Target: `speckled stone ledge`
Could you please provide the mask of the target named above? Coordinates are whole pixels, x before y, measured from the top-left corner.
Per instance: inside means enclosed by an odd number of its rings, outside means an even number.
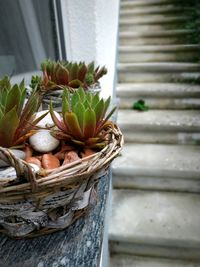
[[[75,222],[74,224],[67,229],[53,234],[32,239],[20,240],[13,240],[3,235],[0,235],[0,267],[68,267],[95,267],[99,266],[101,253],[104,229],[104,223],[106,204],[109,188],[109,184],[110,174],[101,178],[98,187],[98,204],[91,210],[89,214]]]

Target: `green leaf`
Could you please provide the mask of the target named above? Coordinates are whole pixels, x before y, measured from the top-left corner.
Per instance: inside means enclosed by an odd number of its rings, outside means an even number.
[[[85,80],[84,81],[86,84],[88,86],[94,83],[94,75],[91,73],[87,73],[85,77]]]
[[[69,130],[74,137],[79,140],[82,140],[83,136],[78,120],[78,119],[75,113],[71,112],[69,112],[65,114],[65,120],[67,124],[67,126]]]
[[[89,108],[85,111],[84,122],[84,134],[86,141],[89,138],[94,137],[94,135],[96,127],[96,116],[94,110],[93,110],[90,108]]]
[[[82,102],[85,101],[86,95],[84,89],[81,87],[79,87],[79,89],[77,91],[79,95]]]
[[[81,100],[78,92],[76,90],[75,94],[74,92],[71,98],[71,106],[73,113],[75,108],[75,107],[77,103],[79,103]]]
[[[70,112],[71,110],[71,108],[69,102],[69,95],[68,90],[65,89],[63,93],[62,100],[62,112],[63,118],[66,112]]]
[[[109,118],[113,115],[114,112],[116,111],[117,107],[114,107],[108,114],[104,120],[104,122],[107,122]]]
[[[26,95],[26,90],[25,88],[22,92],[21,90],[21,97],[19,105],[18,103],[17,112],[19,114],[21,114],[25,103]]]
[[[97,124],[99,122],[102,117],[104,113],[104,109],[105,105],[103,99],[101,99],[97,104],[94,110],[95,110]]]
[[[91,93],[89,92],[87,92],[86,97],[87,100],[90,105],[92,104],[92,98],[93,98]]]
[[[90,145],[95,144],[101,141],[101,138],[97,137],[91,137],[93,138],[88,138],[86,142],[86,144]]]
[[[70,81],[68,85],[73,88],[78,88],[83,86],[83,83],[77,79],[73,79],[75,80]]]
[[[85,64],[83,62],[82,65],[79,66],[79,68],[77,76],[78,80],[81,80],[79,81],[84,82],[85,76],[87,72],[87,68]]]
[[[69,81],[71,81],[77,79],[78,69],[78,65],[79,64],[75,63],[74,64],[73,63],[70,71],[69,74]]]
[[[87,100],[88,99],[86,99],[83,104],[85,108],[85,109],[89,109],[87,108],[91,109],[91,105],[90,104]]]
[[[5,111],[6,113],[14,107],[16,107],[16,111],[17,111],[19,103],[20,103],[21,92],[17,84],[16,83],[8,93],[6,101]]]
[[[100,78],[106,74],[107,74],[107,70],[104,65],[102,68],[96,71],[95,72],[95,82],[97,82]]]
[[[133,109],[141,111],[148,111],[149,109],[149,108],[146,104],[145,106],[145,101],[141,99],[142,100],[139,100],[133,104]]]
[[[93,95],[91,106],[93,108],[95,108],[97,104],[98,104],[100,100],[99,95],[99,93],[95,93],[97,94]]]
[[[64,87],[63,92],[62,98],[65,99],[66,98],[69,103],[70,99],[70,94],[68,89]]]
[[[2,108],[0,108],[0,121],[1,119],[4,115],[3,110],[2,112]]]
[[[105,103],[102,119],[104,117],[109,107],[111,101],[111,97],[107,97],[109,98],[105,101]]]
[[[65,132],[67,132],[67,129],[64,123],[62,122],[64,121],[59,120],[53,110],[52,102],[50,102],[49,109],[51,117],[56,126],[62,131]]]
[[[109,113],[106,117],[106,118],[101,121],[96,130],[96,133],[94,134],[97,134],[103,129],[106,124],[112,124],[112,122],[108,122],[108,119],[112,116],[115,111],[116,111],[117,107],[114,107]]]
[[[9,78],[6,74],[0,81],[0,90],[5,89],[8,91],[11,89],[11,86]]]
[[[6,88],[2,88],[0,97],[2,106],[4,107],[4,111],[5,109],[7,98],[8,90]]]
[[[67,85],[69,81],[69,73],[67,69],[63,67],[59,62],[58,64],[59,68],[58,68],[56,73],[56,77],[58,84],[65,85]]]
[[[92,62],[88,64],[88,71],[89,73],[93,73],[94,71],[94,66],[95,68],[94,64],[95,66],[94,61],[92,61]]]
[[[13,109],[12,109],[4,115],[0,121],[0,146],[6,147],[8,148],[15,144],[13,142],[14,135],[19,123],[19,119],[16,110],[15,106]]]
[[[84,121],[85,109],[82,103],[80,102],[76,104],[74,110],[75,113],[78,119],[79,124],[82,132],[84,131],[82,130],[84,126]]]

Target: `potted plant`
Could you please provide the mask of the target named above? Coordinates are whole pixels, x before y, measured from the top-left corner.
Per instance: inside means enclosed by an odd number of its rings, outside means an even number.
[[[75,220],[87,212],[90,205],[94,202],[96,194],[96,186],[100,178],[106,174],[110,163],[119,153],[121,149],[123,141],[122,135],[118,127],[112,122],[108,120],[115,110],[115,108],[109,112],[110,97],[106,100],[101,99],[98,93],[94,94],[86,91],[82,88],[78,88],[71,96],[67,89],[63,89],[62,102],[62,114],[56,113],[51,102],[49,109],[50,113],[44,118],[46,111],[42,113],[43,121],[39,112],[37,119],[39,123],[38,125],[41,129],[33,134],[31,133],[29,138],[26,142],[26,155],[25,160],[19,158],[12,153],[9,148],[0,147],[0,158],[16,169],[16,179],[0,182],[0,212],[1,216],[0,225],[0,232],[16,238],[32,237],[60,230],[65,228],[72,224]],[[56,146],[46,151],[42,151],[43,143],[50,143],[42,141],[39,146],[35,145],[34,140],[41,131],[47,131],[57,142]],[[28,114],[28,110],[25,107],[22,112],[25,110]]]
[[[50,101],[50,98],[56,106],[61,106],[61,101],[63,89],[66,88],[72,93],[80,87],[81,87],[85,90],[88,90],[94,93],[100,91],[101,87],[100,86],[99,79],[104,76],[108,72],[104,65],[103,67],[97,66],[96,68],[94,62],[87,64],[84,62],[80,62],[58,61],[56,62],[48,59],[41,63],[41,69],[43,73],[43,77],[42,78],[38,76],[32,77],[32,81],[31,86],[33,88],[39,84],[40,89],[44,95],[43,102],[47,104],[47,105],[44,105],[44,109],[46,108]]]
[[[25,153],[21,150],[25,147],[25,142],[29,137],[35,133],[36,129],[36,124],[46,116],[46,113],[36,118],[35,113],[38,109],[40,105],[41,101],[41,97],[37,91],[33,91],[28,100],[26,102],[26,89],[23,81],[18,85],[16,84],[12,86],[7,75],[0,82],[0,146],[6,148],[10,148],[12,153],[21,158],[25,158]],[[3,167],[7,165],[7,163],[1,160],[0,162],[0,166]]]

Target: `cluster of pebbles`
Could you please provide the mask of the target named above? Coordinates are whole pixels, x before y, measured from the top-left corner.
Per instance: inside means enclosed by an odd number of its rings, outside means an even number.
[[[15,155],[17,157],[24,160],[31,165],[34,170],[37,171],[41,168],[49,170],[57,168],[61,166],[91,155],[95,153],[95,151],[90,149],[85,149],[80,152],[74,147],[62,141],[60,141],[53,137],[50,132],[50,129],[53,124],[52,117],[48,114],[38,123],[39,129],[36,133],[29,138],[29,141],[24,150],[25,151],[14,149],[11,150]],[[16,178],[16,173],[14,168],[9,166],[9,168],[7,163],[0,159],[0,167],[5,169],[1,169],[0,175],[1,183],[4,176],[7,180]],[[47,111],[42,111],[37,113],[37,116],[40,116]],[[59,116],[58,112],[56,116]]]

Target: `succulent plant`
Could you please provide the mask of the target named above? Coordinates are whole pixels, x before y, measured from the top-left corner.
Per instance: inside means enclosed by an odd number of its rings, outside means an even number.
[[[63,87],[67,87],[70,91],[74,91],[74,89],[78,89],[79,87],[83,87],[86,91],[90,85],[97,83],[100,78],[108,72],[104,65],[101,69],[100,66],[95,67],[94,61],[87,65],[86,66],[85,62],[73,62],[63,61],[57,62],[49,60],[45,60],[41,65],[41,68],[43,72],[43,85],[46,90],[63,89]]]
[[[54,113],[52,103],[50,105],[50,113],[54,122],[58,129],[52,129],[52,135],[57,138],[61,140],[71,141],[76,144],[84,147],[102,149],[107,143],[105,136],[106,132],[104,130],[109,126],[113,126],[112,122],[108,120],[114,112],[116,108],[114,108],[106,115],[110,102],[111,98],[110,97],[106,100],[100,98],[98,93],[92,95],[90,92],[86,92],[83,88],[79,88],[70,98],[69,92],[65,89],[63,94],[62,101],[62,118],[60,118]]]
[[[38,109],[40,105],[41,101],[39,93],[37,91],[33,91],[26,103],[26,90],[25,85],[23,80],[20,85],[14,84],[16,85],[12,86],[7,75],[0,81],[0,146],[9,148],[15,146],[21,145],[25,140],[35,132],[35,126],[46,114],[36,119],[34,114]]]

